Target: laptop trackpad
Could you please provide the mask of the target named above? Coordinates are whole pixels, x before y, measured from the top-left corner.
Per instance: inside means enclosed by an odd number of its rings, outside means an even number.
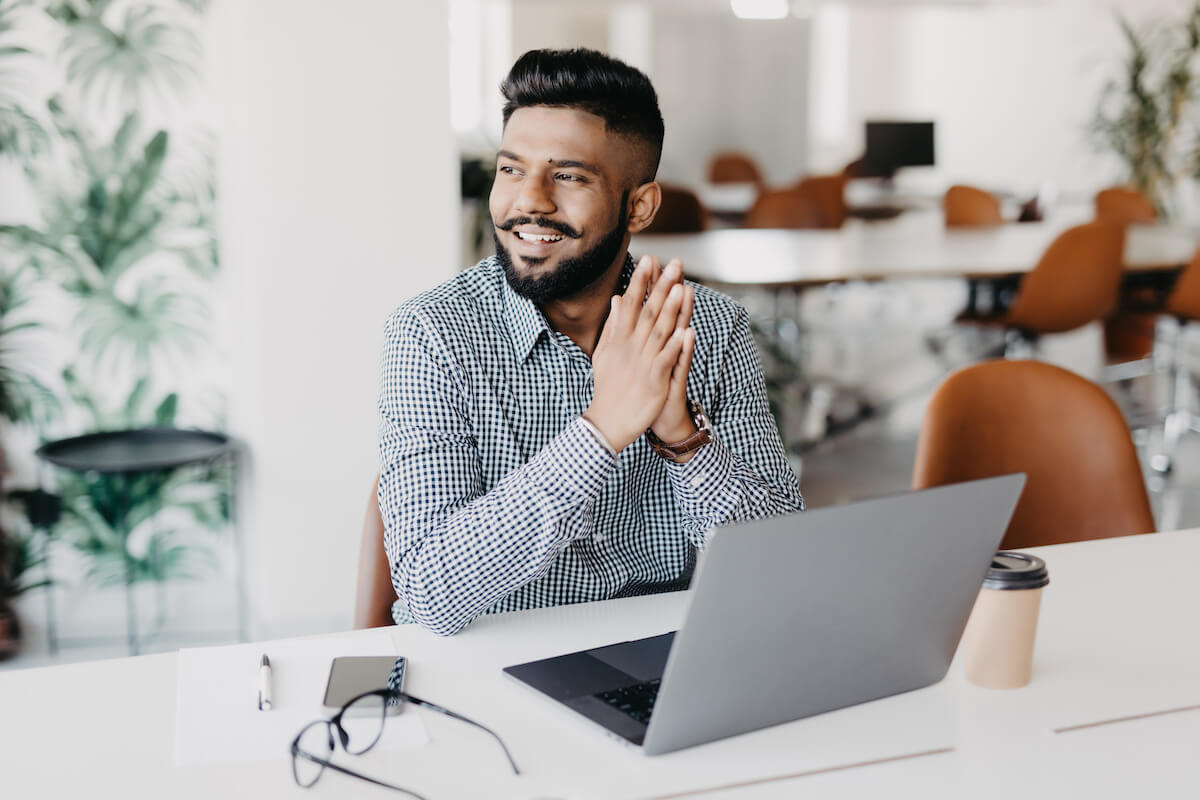
[[[589,655],[606,664],[631,675],[639,681],[647,681],[662,677],[675,633],[671,632],[657,636],[598,648],[587,651]]]

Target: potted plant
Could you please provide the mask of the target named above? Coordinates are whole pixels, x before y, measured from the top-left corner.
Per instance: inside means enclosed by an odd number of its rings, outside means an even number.
[[[1115,154],[1125,166],[1125,180],[1154,203],[1160,216],[1168,216],[1173,209],[1173,194],[1180,180],[1200,175],[1200,128],[1197,124],[1196,105],[1200,92],[1200,76],[1196,72],[1197,57],[1200,52],[1200,2],[1196,2],[1181,20],[1163,20],[1139,29],[1123,16],[1117,18],[1128,47],[1120,78],[1109,81],[1104,88],[1090,129],[1099,148]]]
[[[30,580],[30,570],[44,562],[44,558],[34,555],[32,537],[8,532],[0,532],[0,661],[8,659],[17,653],[21,644],[21,628],[12,602],[23,593],[50,584],[48,579]]]

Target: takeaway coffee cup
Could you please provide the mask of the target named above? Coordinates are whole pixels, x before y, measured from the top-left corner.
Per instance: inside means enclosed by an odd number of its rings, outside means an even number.
[[[1026,686],[1031,678],[1033,652],[1042,590],[1050,581],[1044,560],[1034,556],[1016,552],[1002,551],[995,555],[967,624],[961,643],[963,664],[966,676],[970,682],[983,687],[1005,689]]]

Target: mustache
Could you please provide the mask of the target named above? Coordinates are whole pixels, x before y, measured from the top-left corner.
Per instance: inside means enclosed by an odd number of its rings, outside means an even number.
[[[583,235],[565,223],[541,217],[535,218],[526,216],[509,219],[502,224],[495,225],[499,230],[510,231],[517,225],[532,225],[554,230],[570,238],[579,239]]]

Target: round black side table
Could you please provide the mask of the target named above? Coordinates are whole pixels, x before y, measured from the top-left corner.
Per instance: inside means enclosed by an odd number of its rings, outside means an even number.
[[[236,457],[236,449],[230,438],[221,433],[171,428],[146,428],[95,433],[49,442],[38,448],[36,454],[44,460],[58,467],[80,473],[98,473],[119,476],[115,526],[121,538],[125,568],[127,629],[130,652],[136,655],[140,650],[133,586],[134,582],[133,563],[128,550],[129,476],[156,471],[170,471],[181,466],[210,463],[224,457]],[[244,616],[244,604],[239,597],[239,615]],[[240,597],[242,580],[238,575],[238,588]]]

